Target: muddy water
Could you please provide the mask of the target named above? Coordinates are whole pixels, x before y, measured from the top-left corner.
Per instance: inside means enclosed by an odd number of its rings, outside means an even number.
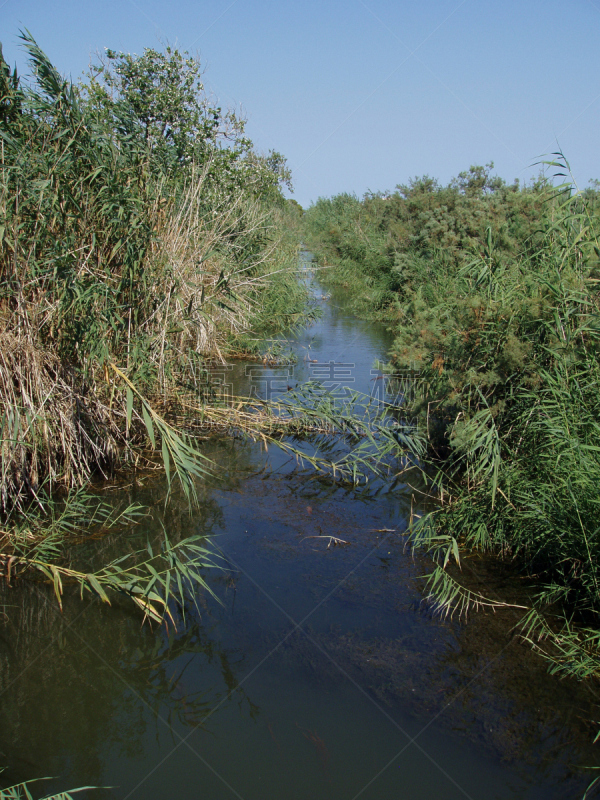
[[[200,504],[191,516],[181,496],[164,509],[165,486],[160,478],[144,478],[106,493],[116,503],[143,502],[153,510],[147,522],[117,536],[88,544],[81,558],[100,561],[159,538],[164,524],[172,540],[195,533],[206,534],[224,554],[224,569],[205,574],[220,603],[206,594],[168,634],[141,626],[139,615],[123,602],[110,607],[69,597],[61,614],[46,590],[21,585],[2,594],[7,620],[0,629],[0,763],[7,765],[4,784],[31,777],[56,776],[44,790],[91,784],[110,788],[85,794],[90,797],[155,799],[336,800],[543,798],[579,797],[591,776],[579,767],[595,763],[593,719],[600,719],[593,689],[547,676],[544,664],[511,634],[517,612],[474,615],[467,624],[434,618],[423,601],[421,576],[427,567],[405,551],[403,537],[410,500],[408,492],[379,485],[352,492],[296,467],[285,455],[239,441],[216,439],[206,443],[206,452],[217,464],[216,476],[199,486]],[[223,383],[265,394],[315,377],[365,392],[378,392],[374,360],[384,358],[389,342],[385,329],[353,319],[337,296],[322,300],[323,318],[291,342],[298,359],[292,370],[247,369],[243,364],[223,374]],[[502,594],[519,591],[513,580],[494,567],[475,563],[467,576],[474,586]]]

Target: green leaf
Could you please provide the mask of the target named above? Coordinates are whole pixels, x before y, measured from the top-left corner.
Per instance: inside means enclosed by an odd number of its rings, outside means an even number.
[[[156,449],[156,444],[153,421],[144,401],[142,404],[142,411],[143,417],[149,438],[151,442],[153,449]]]
[[[128,385],[126,388],[126,416],[128,427],[131,423],[132,417],[134,396],[131,388]]]
[[[460,565],[460,558],[458,545],[457,541],[453,536],[452,539],[452,549],[453,553],[456,563]]]
[[[110,601],[105,591],[98,580],[96,576],[92,573],[87,573],[85,576],[89,583],[92,588],[101,599],[104,602],[110,605]]]
[[[164,435],[162,441],[162,454],[167,480],[169,485],[171,484],[170,463],[170,458],[169,451]]]

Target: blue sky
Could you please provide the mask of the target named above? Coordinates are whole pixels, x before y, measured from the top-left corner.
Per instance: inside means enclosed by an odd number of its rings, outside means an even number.
[[[185,0],[170,3],[163,0],[44,0],[0,0],[0,35],[6,59],[24,71],[26,62],[18,43],[18,29],[27,27],[63,74],[79,77],[97,50],[109,48],[135,53],[167,42],[198,54],[205,66],[204,85],[226,106],[242,109],[248,120],[247,131],[259,150],[277,149],[286,156],[294,174],[295,198],[305,207],[318,198],[342,192],[386,191],[416,175],[429,174],[445,182],[471,165],[494,161],[496,173],[508,180],[528,181],[540,168],[531,166],[540,155],[554,150],[559,142],[581,187],[600,175],[600,0],[521,0],[434,0],[386,2],[382,0],[277,0]]]

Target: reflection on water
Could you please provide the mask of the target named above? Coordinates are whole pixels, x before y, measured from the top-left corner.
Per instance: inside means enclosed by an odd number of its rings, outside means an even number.
[[[176,496],[165,512],[163,479],[146,477],[107,493],[117,502],[143,502],[153,509],[148,522],[120,535],[89,543],[76,557],[94,564],[161,537],[163,523],[172,541],[195,533],[206,534],[223,555],[223,569],[205,574],[220,603],[207,594],[168,633],[141,626],[139,613],[117,599],[111,608],[70,596],[61,615],[47,587],[22,585],[2,591],[8,622],[0,628],[0,751],[5,783],[45,775],[62,776],[44,789],[84,784],[111,786],[101,796],[117,798],[242,798],[249,800],[365,798],[576,798],[588,779],[575,766],[594,763],[592,719],[598,714],[592,689],[546,676],[544,665],[512,636],[513,612],[474,615],[467,625],[433,618],[422,602],[419,579],[426,567],[405,550],[403,537],[410,500],[407,493],[370,488],[354,492],[298,469],[277,451],[266,453],[257,445],[215,439],[206,444],[206,452],[219,466],[216,477],[199,486],[200,506],[190,516],[183,497]],[[374,359],[386,356],[386,331],[346,315],[335,296],[315,327],[300,334],[294,346],[300,355],[292,380],[310,378],[310,362],[301,360],[306,351],[320,363],[353,363],[354,389],[368,391]],[[511,582],[497,567],[478,564],[471,568],[483,586]],[[234,380],[248,380],[241,366]]]

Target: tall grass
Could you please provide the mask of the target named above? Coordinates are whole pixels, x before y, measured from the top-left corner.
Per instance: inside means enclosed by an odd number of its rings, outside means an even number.
[[[22,35],[32,63],[36,83],[24,88],[3,61],[1,65],[3,118],[0,128],[0,325],[3,359],[0,386],[4,448],[0,489],[4,510],[23,495],[28,496],[44,480],[78,486],[97,468],[109,466],[135,434],[126,405],[127,387],[120,374],[154,400],[174,388],[194,358],[221,358],[231,340],[252,329],[265,312],[263,296],[277,275],[295,271],[295,253],[281,242],[271,210],[254,191],[258,176],[239,165],[245,180],[232,187],[231,174],[218,179],[219,151],[172,171],[150,164],[153,154],[139,136],[121,131],[87,105],[80,91],[62,79],[31,37]],[[127,131],[135,130],[133,119],[127,127],[122,108],[120,122]]]
[[[213,120],[205,130],[207,141],[200,141],[198,130],[185,157],[169,147],[168,137],[158,146],[149,140],[125,95],[112,99],[98,93],[98,82],[77,86],[62,78],[28,32],[21,34],[32,68],[32,78],[25,84],[0,56],[0,512],[4,529],[0,562],[11,572],[32,568],[54,582],[59,599],[63,577],[107,599],[103,581],[112,588],[130,586],[133,600],[141,591],[146,614],[158,617],[150,608],[150,591],[161,585],[162,613],[168,609],[169,579],[142,584],[155,562],[140,573],[81,576],[37,558],[35,547],[49,537],[40,524],[30,524],[35,515],[52,515],[55,491],[75,493],[97,474],[106,476],[120,464],[138,464],[153,453],[164,462],[168,479],[178,478],[192,501],[195,481],[210,468],[192,437],[169,422],[170,398],[200,392],[198,379],[208,365],[267,329],[280,330],[306,312],[306,293],[297,286],[297,248],[284,233],[285,204],[276,184],[282,166],[254,153],[248,140],[233,148],[219,142]],[[167,542],[162,555],[181,572],[184,563]],[[294,299],[294,308],[281,308],[282,295]],[[224,136],[230,132],[231,115],[223,116]],[[23,538],[15,532],[28,528],[31,536]]]

